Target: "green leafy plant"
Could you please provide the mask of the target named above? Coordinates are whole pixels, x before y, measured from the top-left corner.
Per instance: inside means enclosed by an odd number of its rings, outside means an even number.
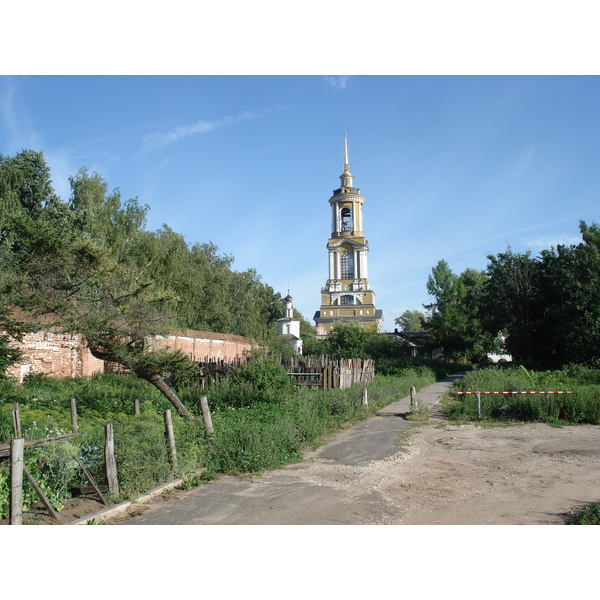
[[[600,525],[600,503],[593,503],[578,511],[570,513],[568,517],[570,525]]]

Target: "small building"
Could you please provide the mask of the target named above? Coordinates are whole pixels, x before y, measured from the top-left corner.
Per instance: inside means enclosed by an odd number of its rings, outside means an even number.
[[[285,299],[286,304],[284,317],[277,320],[277,324],[279,336],[292,346],[297,354],[302,355],[302,340],[300,334],[300,321],[293,316],[293,299],[289,293],[288,294]]]

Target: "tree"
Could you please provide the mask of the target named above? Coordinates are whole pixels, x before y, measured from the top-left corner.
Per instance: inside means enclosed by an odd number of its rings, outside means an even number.
[[[567,363],[590,363],[596,361],[600,353],[600,271],[600,232],[596,224],[588,226],[582,220],[579,227],[584,241],[577,245],[566,246],[560,245],[556,248],[542,251],[540,261],[539,273],[540,322],[536,331],[535,358],[547,367],[557,368]]]
[[[436,266],[432,268],[432,273],[427,280],[427,290],[432,298],[432,303],[424,306],[430,313],[426,326],[430,334],[428,345],[431,349],[442,348],[445,360],[464,354],[466,346],[464,336],[467,325],[466,317],[462,309],[462,302],[466,295],[466,290],[464,284],[458,276],[454,274],[445,260],[440,260]]]
[[[429,349],[441,348],[446,360],[459,358],[469,362],[478,361],[485,357],[486,353],[497,347],[496,335],[491,335],[483,326],[483,300],[487,283],[486,273],[472,269],[467,269],[460,275],[454,274],[445,261],[441,260],[433,269],[427,283],[427,289],[433,300],[431,304],[424,306],[431,312],[426,322],[426,329],[430,334],[428,345]]]
[[[484,325],[486,318],[485,296],[488,283],[488,277],[486,272],[468,268],[459,276],[466,292],[462,302],[462,310],[466,320],[466,325],[463,332],[463,339],[466,359],[472,362],[477,362],[485,358],[488,352],[499,351],[498,331],[487,331]]]
[[[23,333],[27,330],[25,324],[15,319],[10,308],[5,306],[0,305],[0,380],[6,376],[6,368],[18,361],[22,354],[20,350],[14,346],[14,342],[22,340]]]
[[[332,327],[326,340],[327,344],[327,354],[335,358],[370,358],[370,347],[377,342],[381,334],[371,329],[364,328],[359,324],[355,322],[337,322]]]
[[[408,332],[420,332],[424,331],[424,325],[425,315],[423,312],[416,309],[412,310],[409,309],[404,311],[400,316],[395,318],[395,324],[401,328],[401,331]]]
[[[49,172],[35,152],[32,158],[19,155],[17,160],[4,160],[0,168],[3,198],[2,231],[0,238],[0,291],[7,305],[20,307],[33,314],[50,316],[53,324],[67,331],[83,334],[94,356],[121,363],[160,389],[183,415],[189,416],[188,412],[160,377],[165,370],[183,366],[183,358],[176,353],[164,351],[153,352],[148,345],[148,338],[169,331],[173,325],[174,294],[127,261],[109,244],[79,227],[85,221],[75,218],[79,209],[61,204],[54,195],[49,184]],[[5,362],[15,356],[4,349]],[[4,326],[12,325],[4,316]],[[27,168],[18,168],[24,160]]]
[[[513,253],[509,246],[506,252],[488,256],[489,263],[487,269],[489,279],[484,300],[486,307],[486,327],[489,332],[503,331],[506,337],[507,351],[517,359],[531,364],[535,359],[535,339],[540,326],[541,308],[542,300],[539,295],[540,262],[532,258],[530,253]]]
[[[76,176],[69,178],[71,189],[71,195],[68,206],[72,212],[77,214],[81,230],[97,243],[109,250],[115,256],[119,255],[126,259],[130,250],[135,248],[137,240],[144,228],[149,207],[145,205],[141,206],[136,198],[122,202],[120,192],[117,188],[109,194],[106,181],[97,173],[90,174],[87,169],[81,168]]]
[[[190,367],[189,360],[179,352],[162,349],[154,350],[151,341],[153,337],[171,332],[174,324],[174,304],[176,299],[170,291],[162,288],[144,274],[114,260],[111,255],[88,240],[65,232],[61,235],[46,223],[46,226],[29,232],[28,239],[34,243],[30,246],[24,246],[20,262],[22,279],[14,290],[20,305],[37,314],[54,315],[56,325],[67,331],[83,335],[92,354],[99,359],[120,363],[159,389],[183,416],[190,417],[190,413],[164,381],[161,375]],[[35,255],[26,251],[35,248]]]
[[[24,150],[13,157],[7,157],[0,155],[0,226],[3,219],[9,212],[20,211],[26,212],[32,216],[38,216],[42,209],[51,203],[59,201],[52,187],[49,168],[46,163],[42,153],[29,150]]]

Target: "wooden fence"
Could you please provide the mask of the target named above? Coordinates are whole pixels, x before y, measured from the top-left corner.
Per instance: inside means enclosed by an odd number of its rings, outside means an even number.
[[[58,520],[58,515],[46,495],[25,466],[24,453],[26,447],[38,447],[50,442],[75,438],[79,436],[77,421],[76,400],[71,398],[70,402],[72,433],[38,440],[25,440],[21,435],[20,411],[18,403],[13,403],[12,420],[15,437],[7,444],[0,445],[0,460],[9,458],[9,469],[0,468],[9,472],[9,525],[21,525],[23,514],[23,477],[25,476],[33,488],[40,501],[50,514],[53,519]],[[113,424],[109,423],[105,425],[104,464],[104,472],[108,486],[99,486],[79,456],[74,457],[91,487],[91,492],[97,494],[101,502],[107,506],[108,502],[101,491],[108,491],[113,498],[119,497],[119,487],[114,449],[114,439]],[[165,436],[169,459],[174,469],[177,469],[177,454],[171,414],[171,410],[164,410]],[[200,396],[200,403],[206,435],[210,436],[214,434],[208,403],[205,396]],[[139,414],[139,400],[134,400],[134,414]]]
[[[348,388],[357,383],[366,383],[374,380],[374,362],[370,359],[343,359],[333,360],[326,356],[312,357],[303,357],[299,356],[281,361],[291,381],[298,387],[330,389],[335,388]],[[22,495],[23,475],[28,479],[42,503],[54,518],[58,518],[50,502],[24,465],[24,447],[36,447],[52,441],[73,439],[79,435],[76,403],[75,399],[70,399],[72,433],[54,437],[36,440],[26,440],[22,437],[18,402],[13,404],[12,420],[15,438],[8,444],[0,445],[0,459],[10,458],[10,466],[10,479],[9,524],[22,524]],[[80,458],[76,457],[84,475],[103,503],[108,504],[102,493],[101,487],[115,497],[119,495],[119,489],[114,451],[113,424],[105,424],[105,473],[108,486],[98,486]],[[237,367],[256,359],[250,358],[239,358],[229,362],[222,360],[208,360],[197,363],[203,389],[210,383],[217,384]],[[165,431],[170,461],[177,469],[177,455],[174,440],[170,409],[164,412]],[[200,400],[206,435],[210,437],[214,432],[206,397],[202,396]],[[134,400],[134,414],[139,414],[139,401]],[[363,404],[366,405],[366,398],[363,392]]]
[[[334,360],[326,356],[316,356],[308,357],[299,356],[285,359],[278,358],[293,383],[298,387],[331,389],[332,388],[347,388],[356,383],[364,383],[373,381],[374,375],[374,362],[370,359],[342,359]],[[230,361],[205,359],[207,360],[196,362],[199,371],[199,380],[202,389],[206,389],[210,385],[217,385],[236,368],[247,364],[258,359],[251,357],[243,357]]]
[[[283,365],[292,382],[299,387],[331,389],[332,388],[348,388],[357,383],[364,383],[373,381],[374,375],[374,362],[370,359],[345,359],[333,360],[325,356],[318,357],[296,357],[284,360]]]

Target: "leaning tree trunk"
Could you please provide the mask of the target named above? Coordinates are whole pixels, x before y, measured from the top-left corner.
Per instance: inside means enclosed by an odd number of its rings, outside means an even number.
[[[193,419],[193,415],[189,412],[172,389],[165,383],[160,375],[156,374],[149,375],[141,369],[136,370],[135,366],[129,365],[116,359],[115,354],[104,351],[94,344],[88,343],[88,348],[93,356],[101,360],[117,362],[128,368],[137,376],[147,381],[154,386],[169,400],[180,415],[187,419]]]
[[[186,408],[175,393],[163,380],[158,374],[150,377],[144,377],[147,381],[157,388],[173,405],[180,415],[187,419],[193,419],[193,415]]]

